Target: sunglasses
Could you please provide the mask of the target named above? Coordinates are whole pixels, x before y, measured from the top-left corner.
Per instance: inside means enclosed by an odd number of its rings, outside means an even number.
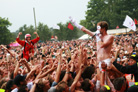
[[[32,37],[28,37],[26,38],[30,38]]]

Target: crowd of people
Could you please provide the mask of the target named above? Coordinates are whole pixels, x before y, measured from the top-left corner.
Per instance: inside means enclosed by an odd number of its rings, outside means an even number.
[[[99,53],[103,56],[107,54],[107,52],[103,52],[101,53],[98,48],[97,43],[102,40],[98,38],[93,38],[88,40],[84,40],[62,41],[48,41],[41,43],[36,43],[40,38],[35,31],[36,39],[31,40],[31,35],[27,34],[25,37],[25,40],[30,39],[30,43],[23,41],[19,40],[20,32],[16,40],[21,46],[16,47],[12,47],[3,45],[0,45],[0,88],[1,86],[0,92],[138,92],[138,69],[137,65],[138,59],[138,35],[135,31],[132,35],[126,35],[114,36],[112,45],[111,46],[111,50],[109,54],[110,56],[110,65],[106,62],[102,61],[97,57]],[[104,46],[104,50],[108,50],[108,46]],[[80,25],[80,29],[84,29]]]

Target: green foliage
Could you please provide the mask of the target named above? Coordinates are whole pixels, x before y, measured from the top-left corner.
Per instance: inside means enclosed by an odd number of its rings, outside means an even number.
[[[78,28],[74,27],[74,30],[72,30],[68,29],[68,23],[70,22],[65,23],[67,24],[58,23],[58,26],[60,26],[60,30],[54,29],[52,30],[54,31],[53,34],[57,36],[60,41],[63,40],[70,40],[77,39],[80,35],[84,34],[80,32],[82,31],[78,30]]]
[[[9,44],[12,40],[13,42],[13,37],[12,39],[13,36],[10,32],[8,28],[11,24],[8,19],[5,18],[1,18],[0,16],[0,44]]]
[[[39,23],[37,29],[38,35],[40,36],[40,40],[43,41],[50,40],[51,34],[50,30],[47,25],[42,24],[44,23]],[[27,27],[26,23],[25,25],[24,25],[21,27],[16,31],[16,35],[20,32],[22,32],[22,36],[21,34],[20,39],[22,39],[23,40],[25,36],[25,34],[29,33],[30,34],[31,34],[33,40],[36,36],[32,33],[34,33],[36,31],[34,27],[34,26],[31,25]]]
[[[87,28],[93,31],[96,30],[96,24],[100,21],[107,21],[109,24],[109,29],[115,29],[117,25],[121,28],[124,26],[122,25],[124,20],[126,16],[127,15],[128,15],[134,19],[134,18],[138,19],[138,8],[137,3],[138,5],[138,0],[90,0],[88,3],[87,7],[86,16],[86,20],[83,20],[79,23],[85,26]]]

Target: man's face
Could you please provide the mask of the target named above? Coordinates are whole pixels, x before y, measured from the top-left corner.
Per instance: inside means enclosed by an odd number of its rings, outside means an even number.
[[[31,41],[31,37],[28,37],[26,38],[29,43]]]
[[[99,30],[101,35],[102,34],[103,34],[104,29],[103,27],[102,29],[100,25],[97,25],[97,30]]]
[[[137,62],[135,60],[131,59],[130,59],[128,64],[131,65],[135,64]]]

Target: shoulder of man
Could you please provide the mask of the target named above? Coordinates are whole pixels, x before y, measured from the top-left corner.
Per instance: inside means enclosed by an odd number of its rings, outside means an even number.
[[[12,92],[18,92],[18,89],[16,88],[11,91]]]

